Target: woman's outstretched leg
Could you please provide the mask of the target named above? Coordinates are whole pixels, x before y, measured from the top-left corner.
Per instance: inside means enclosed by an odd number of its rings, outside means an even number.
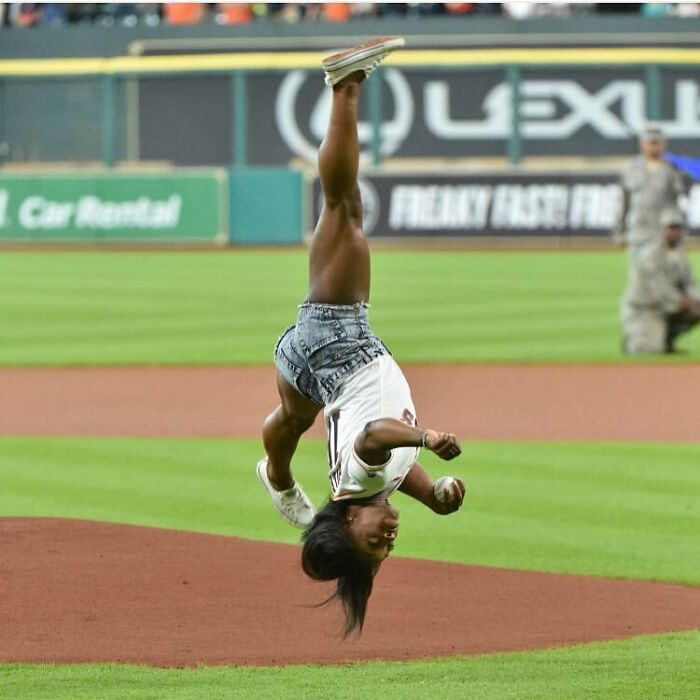
[[[340,206],[350,205],[350,209],[346,212],[349,218],[357,221],[357,216],[361,216],[361,208],[355,209],[360,150],[357,130],[358,106],[361,84],[366,79],[363,72],[354,73],[332,88],[333,92],[331,114],[326,135],[319,149],[318,166],[326,207],[334,209]]]
[[[324,206],[311,243],[309,301],[343,305],[369,301],[370,291],[370,257],[366,239],[362,231],[362,204],[357,180],[360,151],[357,131],[358,105],[362,83],[385,57],[405,44],[402,37],[379,37],[325,59],[323,63],[327,83],[333,90],[331,114],[327,132],[319,152],[319,172],[324,195]]]
[[[324,197],[324,206],[310,247],[310,278],[309,301],[336,304],[352,304],[368,300],[370,288],[370,262],[368,246],[362,230],[362,206],[357,180],[359,164],[359,142],[357,132],[358,104],[362,81],[366,78],[363,72],[355,72],[333,87],[332,109],[328,130],[319,152],[319,171]]]

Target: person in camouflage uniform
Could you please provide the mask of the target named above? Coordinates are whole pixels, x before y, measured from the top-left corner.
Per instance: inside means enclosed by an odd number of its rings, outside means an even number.
[[[655,124],[648,124],[640,135],[640,153],[627,167],[623,172],[620,181],[622,193],[621,203],[612,232],[613,239],[619,244],[628,246],[632,259],[646,244],[655,242],[664,236],[659,217],[661,211],[678,207],[678,199],[687,193],[690,185],[689,179],[682,173],[667,163],[663,158],[666,147],[666,141],[660,127]]]
[[[694,279],[688,258],[682,246],[684,232],[682,214],[678,209],[663,210],[659,217],[662,234],[661,241],[641,247],[630,267],[630,279],[621,303],[621,320],[623,336],[623,351],[629,354],[668,353],[675,351],[675,341],[678,336],[692,329],[700,320],[700,292]]]

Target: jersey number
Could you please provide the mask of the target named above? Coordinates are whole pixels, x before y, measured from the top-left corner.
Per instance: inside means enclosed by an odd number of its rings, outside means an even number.
[[[328,434],[328,458],[331,475],[331,483],[334,490],[337,489],[340,478],[340,470],[337,466],[338,458],[338,435],[339,411],[330,415],[329,419]]]

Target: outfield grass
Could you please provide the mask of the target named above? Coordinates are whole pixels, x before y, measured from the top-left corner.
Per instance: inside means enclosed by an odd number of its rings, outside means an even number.
[[[466,479],[469,495],[463,512],[441,519],[400,494],[395,499],[404,514],[396,555],[550,571],[672,581],[700,585],[697,541],[700,530],[700,445],[468,443],[458,464],[444,465],[428,454],[424,462],[433,474],[455,473]],[[306,254],[302,251],[245,251],[232,253],[7,253],[0,257],[0,365],[268,364],[276,335],[292,321],[306,286]],[[685,633],[538,652],[398,664],[359,664],[335,667],[156,669],[117,665],[0,666],[0,698],[67,700],[114,698],[427,698],[524,699],[689,700],[698,696],[700,633]],[[618,354],[617,304],[626,276],[625,255],[600,253],[380,252],[374,254],[373,326],[402,362],[524,362],[627,361]],[[0,438],[0,515],[90,518],[296,543],[298,535],[275,514],[251,471],[261,449],[257,441],[124,439]],[[319,441],[303,441],[296,474],[318,504],[326,495],[325,445]],[[691,355],[659,361],[691,362],[700,357],[699,332],[684,342]]]
[[[125,699],[212,700],[223,698],[281,698],[285,700],[317,700],[326,698],[408,700],[420,699],[535,700],[695,700],[700,681],[697,660],[700,655],[700,632],[634,638],[620,642],[594,644],[544,651],[444,659],[406,663],[370,663],[339,666],[298,666],[267,668],[207,667],[189,670],[155,669],[135,666],[97,665],[52,666],[48,665],[18,665],[0,666],[0,691],[13,700],[121,700]]]
[[[269,363],[276,336],[295,319],[296,305],[306,295],[306,252],[284,251],[118,253],[114,252],[6,253],[0,257],[0,365],[72,365]],[[407,252],[378,251],[373,254],[372,324],[402,362],[458,361],[462,362],[628,361],[620,356],[617,317],[618,301],[626,279],[626,259],[622,253],[548,252]],[[671,358],[675,362],[700,357],[700,332],[683,342],[692,351],[691,358]]]
[[[700,527],[700,446],[637,444],[527,444],[467,443],[460,461],[447,465],[428,453],[423,461],[435,476],[449,472],[463,477],[469,490],[465,508],[458,514],[441,518],[399,493],[394,500],[403,510],[401,535],[396,548],[397,555],[541,570],[700,584],[700,561],[696,556]],[[74,517],[175,528],[294,543],[300,535],[277,516],[254,475],[253,468],[261,447],[255,440],[69,439],[0,438],[0,514]],[[317,504],[327,495],[325,445],[320,441],[302,441],[295,473]]]

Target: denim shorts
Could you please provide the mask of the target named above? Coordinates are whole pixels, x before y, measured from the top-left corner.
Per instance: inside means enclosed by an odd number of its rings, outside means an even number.
[[[368,321],[368,304],[338,305],[314,303],[300,304],[296,323],[285,330],[277,342],[274,352],[275,365],[283,378],[304,396],[319,405],[325,405],[340,384],[377,357],[390,353],[380,339],[370,331]]]

